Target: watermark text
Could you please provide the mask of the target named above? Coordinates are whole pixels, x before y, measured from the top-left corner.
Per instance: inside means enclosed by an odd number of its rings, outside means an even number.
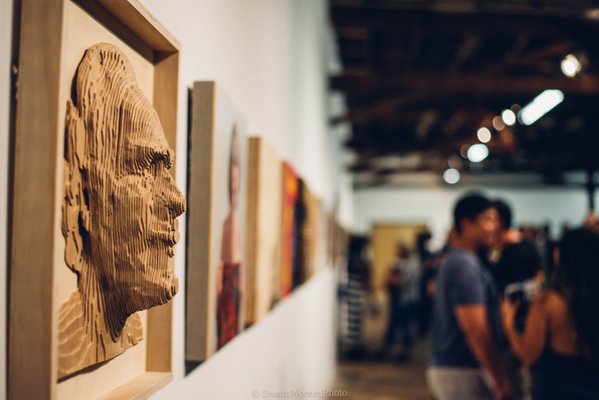
[[[335,397],[344,398],[348,397],[348,391],[341,389],[336,389],[329,388],[325,389],[316,390],[294,389],[265,389],[259,390],[257,389],[252,391],[252,397],[258,399],[279,399],[283,398],[300,399],[310,399],[335,398]]]

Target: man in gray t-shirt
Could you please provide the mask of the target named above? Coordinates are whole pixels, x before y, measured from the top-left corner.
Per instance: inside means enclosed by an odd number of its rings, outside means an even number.
[[[430,389],[438,400],[466,400],[507,399],[511,394],[511,388],[500,365],[497,352],[500,328],[497,292],[490,274],[484,267],[476,255],[481,248],[491,245],[497,232],[498,221],[497,212],[486,197],[476,194],[470,194],[457,201],[454,213],[455,242],[439,269],[436,285],[436,294],[433,312],[433,348],[431,366],[427,372]]]

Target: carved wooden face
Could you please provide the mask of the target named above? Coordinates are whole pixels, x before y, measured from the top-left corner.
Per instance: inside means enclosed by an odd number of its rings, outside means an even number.
[[[117,145],[113,154],[104,153],[92,158],[89,168],[89,181],[94,183],[90,189],[91,233],[91,245],[102,254],[101,268],[107,268],[104,274],[109,281],[109,289],[115,289],[126,299],[140,304],[134,308],[144,309],[167,302],[177,291],[177,280],[168,259],[174,255],[174,246],[179,238],[176,217],[184,211],[184,199],[168,171],[173,163],[174,152],[169,148],[156,113],[136,85],[131,88],[119,110],[120,126]]]
[[[79,123],[81,132],[75,141],[83,140],[84,144],[74,143],[75,147],[83,146],[80,169],[83,183],[83,196],[88,212],[87,240],[83,247],[88,266],[97,270],[101,288],[117,297],[120,306],[129,313],[166,303],[178,291],[178,282],[169,259],[174,255],[174,247],[179,237],[176,218],[185,210],[184,198],[170,174],[174,153],[169,147],[157,114],[136,83],[131,66],[123,54],[113,45],[101,44],[88,49],[78,69],[77,86]]]

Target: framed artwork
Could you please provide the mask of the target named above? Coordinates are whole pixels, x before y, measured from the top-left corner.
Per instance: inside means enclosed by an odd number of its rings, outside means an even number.
[[[188,166],[187,259],[186,322],[186,359],[191,362],[202,362],[236,336],[243,327],[243,305],[245,270],[245,241],[247,193],[247,137],[244,119],[215,82],[195,82],[193,86]]]
[[[293,268],[293,286],[296,287],[302,284],[308,280],[315,274],[317,269],[319,240],[319,220],[320,216],[319,201],[310,189],[305,181],[300,178],[299,183],[298,197],[296,203],[294,216],[296,229],[294,261]]]
[[[329,250],[330,262],[332,266],[344,265],[346,261],[347,249],[349,238],[349,234],[337,218],[337,212],[335,208],[329,215],[328,220]]]
[[[299,179],[292,166],[286,162],[282,162],[282,209],[281,254],[281,283],[281,296],[283,297],[291,293],[294,288],[294,276],[297,270],[298,246],[299,233],[297,225],[297,219],[296,210],[300,192],[300,184]]]
[[[10,295],[8,399],[146,398],[171,381],[172,298],[179,290],[173,267],[173,256],[178,238],[177,217],[185,211],[185,199],[174,180],[179,44],[137,1],[99,1],[42,0],[22,3],[19,54],[18,100],[16,108]]]
[[[307,206],[304,200],[305,200],[304,194],[307,190],[307,186],[302,178],[298,178],[298,190],[294,205],[293,250],[292,275],[292,288],[294,289],[301,285],[306,280],[307,264],[308,261],[306,252],[307,248],[307,243],[304,229],[307,221]]]
[[[329,228],[328,219],[328,212],[327,208],[325,204],[322,200],[318,200],[318,231],[317,238],[318,236],[317,245],[317,263],[316,267],[317,271],[321,269],[330,264],[329,253],[329,249],[330,241],[328,233]]]
[[[282,193],[282,177],[281,160],[265,140],[259,137],[250,137],[249,142],[247,232],[247,249],[245,305],[245,319],[246,325],[251,325],[267,314],[280,297],[280,283],[281,248],[280,243],[281,235],[282,197],[275,194]]]
[[[309,188],[307,185],[304,185],[302,195],[305,212],[305,216],[302,227],[304,268],[303,279],[305,281],[311,278],[318,270],[321,266],[319,256],[320,247],[322,247],[322,243],[320,221],[320,201]]]

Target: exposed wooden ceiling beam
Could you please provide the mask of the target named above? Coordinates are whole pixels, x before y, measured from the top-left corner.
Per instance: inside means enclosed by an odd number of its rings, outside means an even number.
[[[505,56],[503,62],[494,64],[485,69],[484,72],[491,74],[498,74],[508,68],[512,68],[522,66],[531,66],[544,60],[559,58],[564,56],[575,49],[575,44],[570,40],[559,40],[537,48],[525,51],[519,49],[519,55],[516,56],[514,51],[511,48]],[[520,37],[516,39],[513,48],[517,48],[519,43],[522,39]],[[556,64],[556,70],[558,67]]]
[[[413,93],[421,97],[427,94],[446,94],[450,96],[462,93],[466,94],[527,95],[536,94],[546,89],[559,89],[567,93],[575,94],[594,95],[599,94],[599,79],[592,76],[580,76],[575,79],[537,76],[529,77],[507,77],[503,76],[490,78],[488,74],[481,73],[476,74],[449,76],[422,73],[418,74],[399,76],[394,75],[384,76],[365,76],[361,77],[343,76],[331,78],[331,89],[344,91],[348,95],[367,95],[375,91],[390,91],[394,90]]]
[[[353,9],[368,8],[389,11],[451,13],[472,14],[489,13],[524,16],[553,16],[584,17],[590,11],[596,9],[596,3],[592,0],[578,0],[574,2],[569,0],[526,0],[506,2],[505,0],[463,0],[459,1],[451,0],[422,0],[418,1],[412,0],[329,0],[330,7],[338,9]]]
[[[410,31],[419,26],[426,26],[428,32],[462,32],[467,31],[473,33],[487,32],[516,34],[547,35],[557,35],[561,32],[572,32],[582,22],[582,18],[575,18],[559,16],[548,16],[544,17],[539,15],[529,16],[482,13],[475,14],[451,13],[440,13],[425,11],[376,9],[372,8],[366,8],[358,10],[350,8],[340,8],[332,7],[331,12],[331,19],[336,29],[341,29],[362,27],[384,31],[390,34]]]

